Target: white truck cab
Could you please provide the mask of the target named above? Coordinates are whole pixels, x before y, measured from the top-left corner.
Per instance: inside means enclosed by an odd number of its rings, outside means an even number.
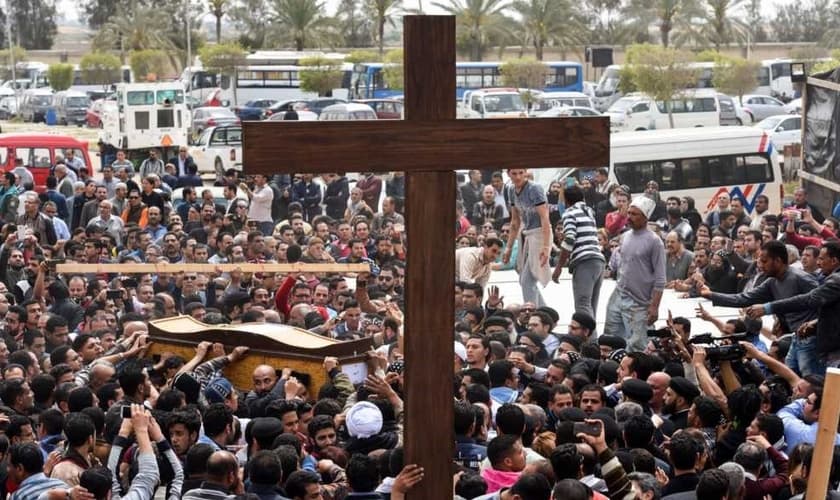
[[[490,88],[464,92],[459,118],[527,118],[527,110],[519,91],[514,88]]]
[[[145,151],[152,148],[174,148],[187,145],[191,118],[184,99],[184,88],[180,82],[168,82],[164,83],[123,83],[117,85],[113,100],[106,100],[102,113],[102,127],[100,138],[104,144],[128,151]]]

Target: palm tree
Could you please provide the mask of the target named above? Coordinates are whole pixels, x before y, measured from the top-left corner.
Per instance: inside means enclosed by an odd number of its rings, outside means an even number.
[[[744,8],[744,0],[706,0],[709,8],[708,22],[706,26],[707,38],[718,52],[722,46],[733,41],[739,41],[745,39],[749,28],[740,18],[734,17],[733,13]]]
[[[222,17],[226,14],[227,0],[209,0],[209,5],[210,12],[216,19],[216,25],[215,29],[216,33],[216,42],[221,44],[221,25]]]
[[[691,31],[693,19],[704,17],[704,12],[696,0],[633,0],[625,12],[633,21],[636,26],[636,30],[646,33],[648,28],[651,24],[656,24],[659,32],[662,45],[666,47],[670,46],[673,32],[682,33]]]
[[[301,51],[308,46],[319,46],[327,44],[329,40],[334,40],[336,34],[332,31],[333,25],[331,20],[325,16],[325,3],[317,0],[273,0],[271,4],[273,13],[273,30],[269,36],[270,42],[285,43],[291,43],[297,51]]]
[[[481,61],[484,53],[489,46],[491,38],[506,38],[510,36],[510,30],[503,12],[508,6],[505,0],[447,0],[447,3],[434,2],[434,5],[450,14],[457,16],[457,27],[460,35],[466,38],[469,48],[470,60]]]
[[[386,24],[395,26],[395,17],[401,7],[401,0],[367,0],[366,6],[370,16],[374,20],[376,28],[375,36],[380,56],[384,55],[384,29]]]
[[[104,23],[94,39],[94,46],[103,48],[119,47],[121,63],[125,64],[127,51],[136,50],[159,49],[173,53],[178,50],[169,36],[168,28],[170,25],[168,13],[161,9],[140,5],[136,0],[127,5],[121,5],[117,7],[117,14]]]
[[[512,7],[519,15],[521,19],[520,24],[526,42],[534,46],[536,58],[542,60],[545,46],[549,44],[564,47],[584,42],[581,35],[583,27],[577,14],[568,0],[515,0]]]

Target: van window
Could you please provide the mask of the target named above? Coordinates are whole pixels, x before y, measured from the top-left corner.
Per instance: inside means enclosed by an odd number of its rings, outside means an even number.
[[[15,149],[16,158],[22,160],[24,166],[28,168],[50,168],[51,164],[50,148],[40,148],[42,147],[30,148],[24,147]]]
[[[154,104],[154,91],[131,91],[127,93],[127,102],[129,106],[136,105],[150,105]]]
[[[0,166],[5,166],[7,163],[8,153],[8,149],[6,148],[0,148]]]
[[[750,155],[737,158],[738,171],[743,171],[744,178],[743,182],[752,183],[772,182],[774,180],[771,166],[766,157],[758,155]]]
[[[632,113],[646,112],[649,111],[649,104],[646,102],[641,102],[643,103],[638,103],[632,107]]]
[[[704,185],[704,172],[703,165],[700,159],[682,159],[681,164],[682,188],[687,189],[700,187]]]

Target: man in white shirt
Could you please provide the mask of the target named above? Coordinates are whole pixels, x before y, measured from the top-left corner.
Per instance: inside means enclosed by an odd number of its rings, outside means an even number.
[[[124,225],[122,219],[119,217],[112,215],[112,203],[105,199],[98,202],[99,215],[89,220],[86,227],[95,227],[100,229],[105,233],[111,236],[115,239],[116,245],[120,247],[122,240],[122,234]]]
[[[469,283],[476,283],[482,286],[482,288],[486,287],[492,268],[492,266],[499,255],[504,245],[502,241],[496,238],[489,238],[484,243],[484,247],[467,247],[456,250],[456,281],[461,281]]]
[[[266,176],[261,174],[256,174],[254,177],[254,188],[252,191],[246,183],[241,183],[240,187],[249,197],[251,201],[248,213],[248,219],[257,221],[261,232],[267,236],[271,236],[274,224],[271,215],[271,210],[274,194],[272,189],[268,185],[268,180]]]

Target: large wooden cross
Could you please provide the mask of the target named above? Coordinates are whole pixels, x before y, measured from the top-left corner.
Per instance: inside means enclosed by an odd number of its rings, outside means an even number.
[[[406,463],[417,463],[425,469],[425,479],[409,494],[412,499],[441,500],[452,497],[452,462],[454,447],[453,408],[453,370],[455,191],[455,169],[551,167],[597,167],[609,165],[609,128],[607,118],[570,118],[514,120],[456,120],[455,81],[455,18],[451,16],[405,16],[404,21],[405,121],[335,122],[244,122],[244,167],[247,174],[274,174],[279,172],[312,173],[339,171],[406,171],[406,232],[409,238],[405,298],[406,401],[404,442]]]

